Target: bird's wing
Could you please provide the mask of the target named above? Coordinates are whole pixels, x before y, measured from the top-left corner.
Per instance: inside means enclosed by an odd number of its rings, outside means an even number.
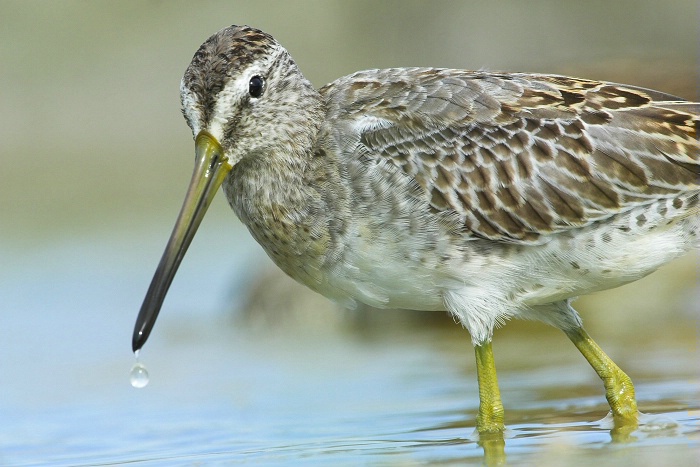
[[[497,240],[532,241],[543,235],[584,226],[648,202],[699,190],[700,147],[698,143],[699,105],[659,92],[615,84],[550,75],[510,74],[432,69],[389,69],[360,72],[337,81],[321,89],[332,109],[330,117],[343,120],[350,126],[345,137],[375,158],[390,161],[418,183],[435,211],[455,210],[464,220],[464,227],[476,236]]]

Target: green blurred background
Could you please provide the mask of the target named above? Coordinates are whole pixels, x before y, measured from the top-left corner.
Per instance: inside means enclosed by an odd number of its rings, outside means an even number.
[[[697,99],[698,4],[697,0],[560,2],[556,0],[472,2],[442,1],[147,1],[0,1],[0,248],[21,263],[23,252],[50,251],[52,245],[70,240],[117,235],[138,247],[143,232],[155,232],[165,242],[190,176],[193,151],[191,135],[180,114],[178,82],[194,51],[210,34],[232,23],[253,25],[272,34],[290,51],[307,77],[317,86],[359,69],[396,66],[427,66],[558,73],[652,87],[690,99]],[[685,310],[684,319],[692,321],[697,314],[696,261],[691,257],[643,282],[581,303],[581,308],[606,307],[606,313],[585,315],[587,322],[654,326],[668,318],[681,319],[678,314],[660,313],[663,309]],[[207,217],[226,220],[218,225],[222,232],[240,227],[221,196]],[[12,275],[12,261],[0,258],[5,275]],[[148,264],[154,268],[161,248],[156,249]],[[48,300],[52,284],[45,285]]]

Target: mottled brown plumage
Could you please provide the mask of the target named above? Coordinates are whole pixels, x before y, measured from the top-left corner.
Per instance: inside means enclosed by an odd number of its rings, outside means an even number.
[[[697,106],[668,95],[652,92],[628,86],[549,75],[512,74],[436,69],[391,69],[360,72],[328,85],[319,91],[331,101],[348,103],[335,118],[377,118],[377,128],[365,128],[360,140],[374,157],[388,158],[419,184],[430,198],[430,207],[436,211],[451,210],[460,214],[466,233],[497,241],[542,241],[540,237],[604,220],[629,209],[697,190],[700,173],[700,152],[697,139]]]
[[[360,301],[374,306],[449,311],[470,332],[476,351],[481,403],[477,424],[479,432],[503,431],[503,416],[490,343],[494,327],[513,317],[539,320],[562,329],[602,377],[615,419],[636,424],[637,410],[631,381],[584,332],[580,318],[570,304],[574,296],[621,285],[640,278],[698,245],[700,180],[699,105],[656,91],[631,86],[552,75],[418,68],[367,70],[343,77],[317,91],[303,76],[288,52],[269,35],[253,28],[233,26],[216,33],[200,47],[182,79],[181,92],[184,115],[196,138],[197,165],[183,209],[142,307],[134,333],[133,348],[138,350],[146,341],[176,269],[216,189],[221,184],[233,209],[274,262],[294,279],[327,296],[350,306]]]

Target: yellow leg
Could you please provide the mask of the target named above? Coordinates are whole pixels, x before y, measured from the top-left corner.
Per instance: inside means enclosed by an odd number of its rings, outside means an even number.
[[[631,380],[604,352],[590,337],[581,326],[565,332],[596,372],[603,382],[606,390],[606,397],[612,410],[613,416],[617,422],[632,423],[636,425],[638,418],[638,412],[633,384]]]
[[[477,416],[476,425],[478,433],[498,433],[504,431],[504,412],[503,405],[501,400],[491,343],[491,341],[482,345],[477,345],[475,348],[480,401],[479,411]]]

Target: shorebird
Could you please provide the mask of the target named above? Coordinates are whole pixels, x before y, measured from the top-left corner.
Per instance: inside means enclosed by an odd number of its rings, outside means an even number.
[[[267,33],[247,26],[229,26],[210,37],[196,52],[181,81],[182,112],[195,138],[196,164],[184,203],[137,319],[131,347],[141,349],[149,335],[175,273],[210,202],[221,185],[233,210],[273,261],[291,277],[319,293],[348,306],[361,302],[375,307],[449,311],[469,332],[475,349],[480,403],[475,425],[480,434],[504,431],[504,412],[498,386],[491,341],[494,328],[512,318],[538,320],[563,330],[603,381],[614,420],[636,425],[638,413],[632,381],[588,335],[570,301],[577,296],[638,280],[699,244],[700,148],[697,137],[700,105],[668,94],[632,86],[554,75],[425,68],[375,69],[353,73],[316,90],[302,74],[288,52]],[[225,249],[225,239],[215,248]]]

